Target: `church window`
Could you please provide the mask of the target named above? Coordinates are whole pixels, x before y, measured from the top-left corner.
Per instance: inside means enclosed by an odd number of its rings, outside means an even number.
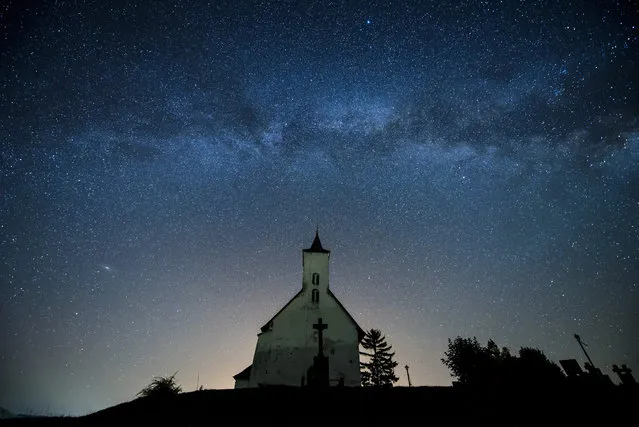
[[[319,274],[317,273],[313,273],[312,276],[312,284],[315,285],[319,285]]]
[[[318,303],[319,301],[319,290],[315,289],[313,289],[312,292],[312,302],[314,303]]]

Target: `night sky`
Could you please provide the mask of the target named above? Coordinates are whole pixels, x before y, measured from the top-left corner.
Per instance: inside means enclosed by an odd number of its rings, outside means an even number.
[[[403,366],[408,363],[413,385],[450,385],[451,378],[441,359],[449,337],[476,336],[483,344],[490,338],[516,352],[522,346],[538,347],[552,359],[585,358],[572,334],[580,333],[595,364],[617,381],[610,366],[625,363],[639,372],[639,21],[633,1],[317,1],[8,1],[0,9],[0,405],[14,412],[82,414],[132,399],[154,376],[174,374],[184,389],[233,387],[233,376],[251,363],[259,328],[301,288],[301,249],[310,246],[318,223],[323,246],[331,250],[331,289],[364,329],[380,328],[397,353],[399,385],[407,385]]]

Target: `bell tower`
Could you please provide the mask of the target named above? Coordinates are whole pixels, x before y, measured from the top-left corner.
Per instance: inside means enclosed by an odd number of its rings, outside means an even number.
[[[311,245],[308,249],[303,249],[303,273],[302,288],[310,294],[312,302],[319,302],[319,295],[325,295],[329,285],[329,265],[330,251],[323,248],[319,236],[318,231],[316,231],[315,237]]]

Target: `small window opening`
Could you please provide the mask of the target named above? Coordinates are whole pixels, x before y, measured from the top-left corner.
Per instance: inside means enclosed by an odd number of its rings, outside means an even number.
[[[319,274],[317,273],[313,273],[312,276],[312,284],[315,285],[319,285]]]
[[[312,302],[314,303],[318,303],[319,301],[319,290],[315,289],[313,289],[312,292]]]

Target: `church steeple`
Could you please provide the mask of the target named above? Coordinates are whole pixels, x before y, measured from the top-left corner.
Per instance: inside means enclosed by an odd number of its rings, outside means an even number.
[[[318,230],[316,230],[316,233],[313,241],[310,248],[306,249],[304,249],[304,252],[311,252],[326,253],[330,253],[330,250],[327,250],[323,248],[320,240]]]
[[[304,290],[311,290],[309,297],[312,302],[318,302],[321,293],[325,293],[329,285],[329,266],[330,250],[324,249],[320,240],[317,229],[314,239],[310,247],[303,250],[302,265],[303,263],[303,273],[302,286]]]

